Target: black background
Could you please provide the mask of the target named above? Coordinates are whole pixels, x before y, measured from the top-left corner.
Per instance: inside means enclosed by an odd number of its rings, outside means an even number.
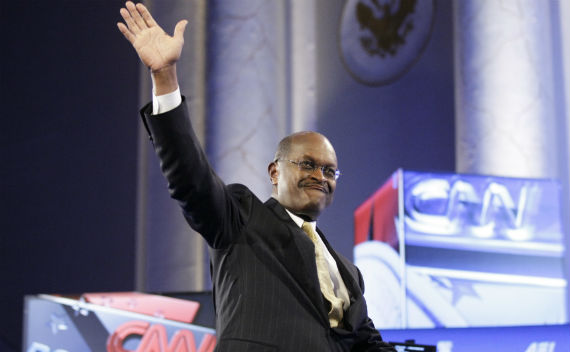
[[[0,302],[0,351],[20,350],[24,295],[38,293],[79,293],[93,291],[134,290],[136,158],[138,119],[138,58],[116,27],[123,1],[105,0],[53,1],[1,1],[1,59],[0,72],[2,129],[0,161],[1,165]]]

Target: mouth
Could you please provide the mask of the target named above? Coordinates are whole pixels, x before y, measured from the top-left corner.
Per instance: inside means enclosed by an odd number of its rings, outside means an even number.
[[[303,187],[310,189],[316,190],[321,192],[327,194],[329,193],[327,188],[323,185],[319,184],[308,184],[303,186]]]

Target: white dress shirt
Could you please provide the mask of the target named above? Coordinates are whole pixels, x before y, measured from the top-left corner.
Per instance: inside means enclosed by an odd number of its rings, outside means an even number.
[[[179,87],[173,92],[158,96],[155,95],[155,89],[153,86],[152,95],[152,114],[154,115],[167,112],[175,108],[182,103],[182,99]]]

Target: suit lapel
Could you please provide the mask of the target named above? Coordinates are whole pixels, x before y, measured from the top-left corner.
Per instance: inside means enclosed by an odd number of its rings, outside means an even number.
[[[291,276],[298,289],[303,292],[305,298],[312,308],[311,308],[320,318],[328,323],[328,317],[320,288],[316,267],[315,258],[314,245],[310,239],[304,232],[291,218],[284,208],[275,199],[271,198],[264,204],[281,220],[284,230],[276,231],[271,234],[271,240],[275,241],[273,251],[276,259],[284,266]]]
[[[328,315],[319,284],[314,254],[314,246],[311,240],[291,218],[284,208],[275,199],[271,198],[264,204],[280,219],[285,230],[274,231],[271,236],[273,254],[277,260],[285,266],[298,290],[304,293],[302,296],[306,303],[310,305],[310,309],[322,319],[324,324],[329,324]],[[362,312],[363,296],[358,280],[358,273],[347,260],[336,253],[332,248],[321,231],[317,228],[318,233],[336,262],[342,278],[349,293],[351,304],[343,319],[349,324],[347,333],[352,330],[352,326],[361,319]]]

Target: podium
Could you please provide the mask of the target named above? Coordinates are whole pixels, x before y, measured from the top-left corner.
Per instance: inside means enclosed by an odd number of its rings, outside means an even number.
[[[92,293],[73,298],[50,295],[30,295],[25,297],[23,350],[27,352],[70,352],[74,351],[141,352],[161,351],[178,352],[212,352],[216,344],[215,329],[192,324],[200,307],[200,303],[170,297],[132,292]]]

